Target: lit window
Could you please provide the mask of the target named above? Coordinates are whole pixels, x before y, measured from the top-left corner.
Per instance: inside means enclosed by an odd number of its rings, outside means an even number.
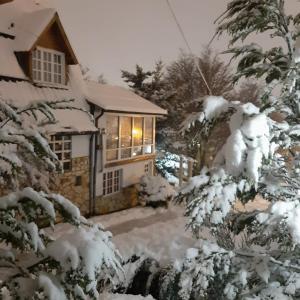
[[[111,171],[103,174],[103,196],[115,193],[120,191],[121,187],[121,176],[122,170],[114,170],[116,171]]]
[[[63,53],[48,49],[44,49],[39,47],[32,52],[32,77],[34,81],[38,82],[55,84],[60,85],[64,84],[65,78],[65,57]]]
[[[106,161],[113,161],[121,159],[126,159],[142,155],[145,155],[154,153],[154,133],[155,123],[153,117],[136,117],[122,116],[108,115],[107,118],[106,152]]]
[[[71,169],[71,136],[53,135],[52,134],[49,144],[52,150],[57,156],[58,159],[61,163],[62,167],[64,171],[70,171]]]
[[[106,158],[108,161],[117,160],[118,158],[119,138],[119,118],[116,116],[108,116],[107,119],[107,134],[106,145],[107,149]]]
[[[121,137],[121,158],[129,158],[131,157],[132,147],[132,118],[130,117],[120,117]]]
[[[139,117],[135,117],[134,120],[134,124],[132,132],[133,136],[133,145],[134,147],[133,152],[133,156],[142,155],[143,153],[143,122],[144,118]]]

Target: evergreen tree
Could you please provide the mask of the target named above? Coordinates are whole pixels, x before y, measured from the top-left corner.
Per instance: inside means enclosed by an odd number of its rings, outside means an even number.
[[[180,286],[179,299],[298,299],[300,295],[300,282],[299,245],[300,241],[299,156],[299,125],[300,121],[299,98],[299,50],[295,47],[299,33],[300,15],[293,16],[285,14],[285,4],[283,0],[233,0],[228,5],[226,11],[218,21],[218,35],[227,32],[231,38],[229,52],[239,59],[238,67],[235,78],[248,77],[263,78],[267,84],[262,99],[262,107],[260,108],[251,103],[237,103],[214,97],[204,102],[203,111],[187,120],[187,127],[192,126],[194,122],[200,122],[207,132],[215,122],[227,120],[230,127],[230,134],[225,144],[218,154],[211,169],[205,168],[182,189],[179,199],[187,204],[186,214],[189,219],[188,224],[197,237],[201,236],[201,229],[204,225],[208,227],[215,238],[216,243],[201,241],[198,248],[190,250],[180,267]],[[271,38],[278,37],[282,39],[286,47],[276,47],[266,50],[256,44],[246,44],[246,38],[256,32],[268,34]],[[257,195],[260,195],[270,203],[267,209],[242,212],[233,208],[238,199],[245,205]],[[281,112],[283,118],[279,123],[270,117],[273,111]],[[242,40],[244,45],[237,46]],[[282,90],[278,97],[278,89]]]
[[[121,76],[128,85],[131,88],[137,93],[141,95],[147,92],[147,87],[148,85],[146,81],[153,75],[153,72],[149,71],[145,72],[141,66],[137,64],[136,67],[136,72],[134,73],[128,72],[130,71],[121,70]]]
[[[28,174],[36,174],[40,171],[51,172],[57,169],[58,162],[57,157],[50,149],[45,134],[45,125],[56,123],[54,110],[61,109],[71,109],[69,101],[45,102],[36,102],[23,107],[16,108],[0,99],[0,173],[1,183],[6,189],[7,195],[0,197],[0,240],[1,244],[0,255],[0,266],[3,277],[0,286],[1,299],[5,299],[8,294],[14,299],[85,299],[88,295],[92,300],[98,297],[98,285],[104,285],[115,282],[121,271],[120,256],[111,241],[111,235],[98,225],[91,224],[81,216],[78,208],[63,196],[43,191],[41,186],[36,191]],[[57,216],[75,228],[67,234],[55,240],[52,236],[50,229],[42,229],[43,224],[54,226]],[[23,187],[26,182],[29,186]]]

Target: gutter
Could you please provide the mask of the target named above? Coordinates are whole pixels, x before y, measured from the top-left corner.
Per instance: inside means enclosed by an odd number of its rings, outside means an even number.
[[[93,184],[93,179],[92,181],[93,175],[93,166],[92,164],[94,155],[93,151],[94,147],[94,143],[96,132],[92,132],[90,137],[89,144],[89,179],[90,177],[89,184],[89,215],[91,216],[93,212],[92,210],[93,204],[93,189],[94,191]],[[93,116],[95,109],[95,107],[91,105],[90,112]]]
[[[95,126],[98,130],[98,132],[93,136],[95,136],[94,143],[94,159],[93,163],[94,163],[93,167],[92,182],[92,207],[91,207],[93,216],[96,212],[96,183],[97,169],[98,151],[100,149],[97,149],[98,145],[99,130],[98,125],[99,119],[103,116],[104,112],[104,110],[101,110],[101,113],[95,119]]]

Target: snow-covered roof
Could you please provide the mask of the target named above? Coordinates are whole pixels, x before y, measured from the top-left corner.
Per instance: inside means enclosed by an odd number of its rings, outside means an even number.
[[[41,87],[37,87],[26,81],[15,82],[11,81],[0,81],[0,95],[2,99],[17,106],[25,105],[35,101],[47,101],[68,100],[72,99],[76,100],[69,105],[83,109],[88,108],[85,102],[84,98],[79,97],[69,86],[67,89],[60,89]],[[55,132],[76,132],[80,133],[96,131],[97,130],[94,125],[93,122],[88,114],[82,111],[76,110],[56,110],[54,113],[58,123],[47,128],[50,133]]]
[[[19,18],[16,19],[14,27],[15,43],[15,51],[29,51],[32,47],[38,38],[45,29],[50,22],[52,20],[56,13],[55,9],[49,8],[45,8],[47,9],[42,9],[27,13],[22,14]]]
[[[89,102],[94,104],[98,106],[107,111],[129,112],[133,113],[152,114],[163,115],[167,114],[167,111],[134,93],[122,87],[108,85],[106,84],[102,84],[92,81],[87,81],[86,84],[87,86],[86,97]]]
[[[25,14],[33,12],[39,10],[41,10],[41,6],[36,4],[37,0],[15,0],[11,2],[0,6],[0,32],[3,33],[7,34],[11,36],[15,36],[16,34],[16,22],[21,22],[21,17]],[[27,28],[23,28],[24,31]]]
[[[19,64],[14,53],[14,40],[12,40],[8,38],[0,38],[0,47],[1,51],[0,60],[0,75],[8,77],[23,79],[27,79],[27,78],[24,73]]]

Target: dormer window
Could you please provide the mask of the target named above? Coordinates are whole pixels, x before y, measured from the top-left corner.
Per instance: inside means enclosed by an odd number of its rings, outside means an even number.
[[[60,52],[54,50],[37,47],[32,53],[32,78],[35,82],[48,84],[55,85],[65,85],[65,57],[64,53]]]

